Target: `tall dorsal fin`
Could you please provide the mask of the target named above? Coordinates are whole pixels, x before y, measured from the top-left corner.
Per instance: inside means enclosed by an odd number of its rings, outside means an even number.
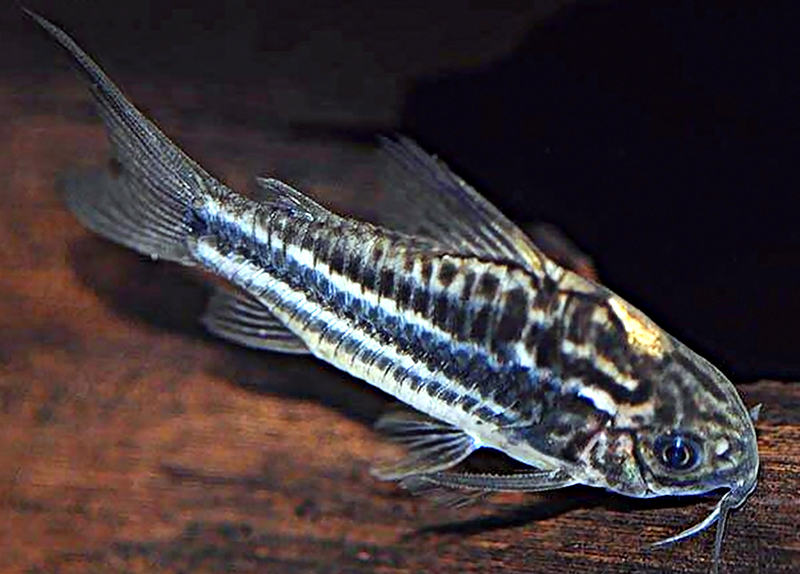
[[[384,162],[384,183],[387,193],[381,208],[381,224],[406,234],[426,237],[452,252],[472,255],[493,260],[508,260],[526,268],[538,271],[542,264],[542,254],[530,239],[495,207],[439,160],[428,154],[408,138],[398,137],[394,139],[381,138],[381,150],[388,161]]]

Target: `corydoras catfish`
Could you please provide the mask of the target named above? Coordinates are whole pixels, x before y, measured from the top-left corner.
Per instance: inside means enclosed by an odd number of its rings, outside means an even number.
[[[39,16],[29,13],[67,52],[89,86],[111,142],[119,173],[99,173],[68,188],[67,204],[82,223],[104,237],[152,257],[204,269],[237,287],[216,292],[204,317],[205,326],[222,337],[255,348],[312,355],[388,393],[415,410],[382,417],[377,426],[409,448],[406,459],[375,470],[378,477],[403,481],[410,487],[432,486],[476,492],[513,490],[544,491],[582,484],[638,498],[702,494],[725,488],[726,492],[706,519],[663,543],[679,541],[718,522],[714,564],[718,563],[725,519],[755,488],[759,463],[754,423],[731,382],[723,374],[609,289],[564,267],[547,257],[524,233],[443,164],[403,137],[382,142],[394,165],[391,188],[396,206],[385,227],[336,214],[281,180],[258,178],[259,196],[250,198],[235,192],[191,159],[135,108],[101,70],[64,32]],[[496,475],[459,472],[453,468],[479,448],[495,449],[526,465],[526,472]]]

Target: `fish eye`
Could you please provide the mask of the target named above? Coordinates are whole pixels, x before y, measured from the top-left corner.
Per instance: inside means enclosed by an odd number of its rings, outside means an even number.
[[[680,471],[685,471],[694,467],[699,460],[700,448],[696,441],[687,435],[679,434],[667,434],[657,438],[654,444],[654,451],[660,462],[663,466],[671,470]]]

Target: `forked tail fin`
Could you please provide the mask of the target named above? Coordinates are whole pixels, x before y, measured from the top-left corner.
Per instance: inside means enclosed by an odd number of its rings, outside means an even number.
[[[44,18],[24,8],[26,14],[48,32],[56,42],[68,52],[76,68],[87,82],[107,131],[114,153],[114,170],[68,179],[66,183],[67,204],[84,225],[107,238],[153,257],[192,264],[185,241],[192,228],[192,202],[213,190],[225,189],[222,185],[190,158],[134,107],[98,66],[66,33]]]

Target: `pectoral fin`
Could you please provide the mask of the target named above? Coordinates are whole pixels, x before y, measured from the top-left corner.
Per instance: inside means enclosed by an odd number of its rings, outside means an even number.
[[[432,481],[428,481],[424,479],[425,475],[416,475],[405,478],[400,481],[401,486],[416,496],[429,499],[440,505],[458,508],[469,506],[483,501],[492,495],[494,491],[486,490],[453,488],[442,486]]]
[[[408,455],[397,462],[376,465],[372,470],[372,474],[382,480],[397,480],[424,473],[430,473],[447,469],[461,462],[479,447],[475,440],[465,432],[449,424],[418,413],[404,411],[385,415],[377,421],[375,428],[388,436],[389,439],[408,448]]]

